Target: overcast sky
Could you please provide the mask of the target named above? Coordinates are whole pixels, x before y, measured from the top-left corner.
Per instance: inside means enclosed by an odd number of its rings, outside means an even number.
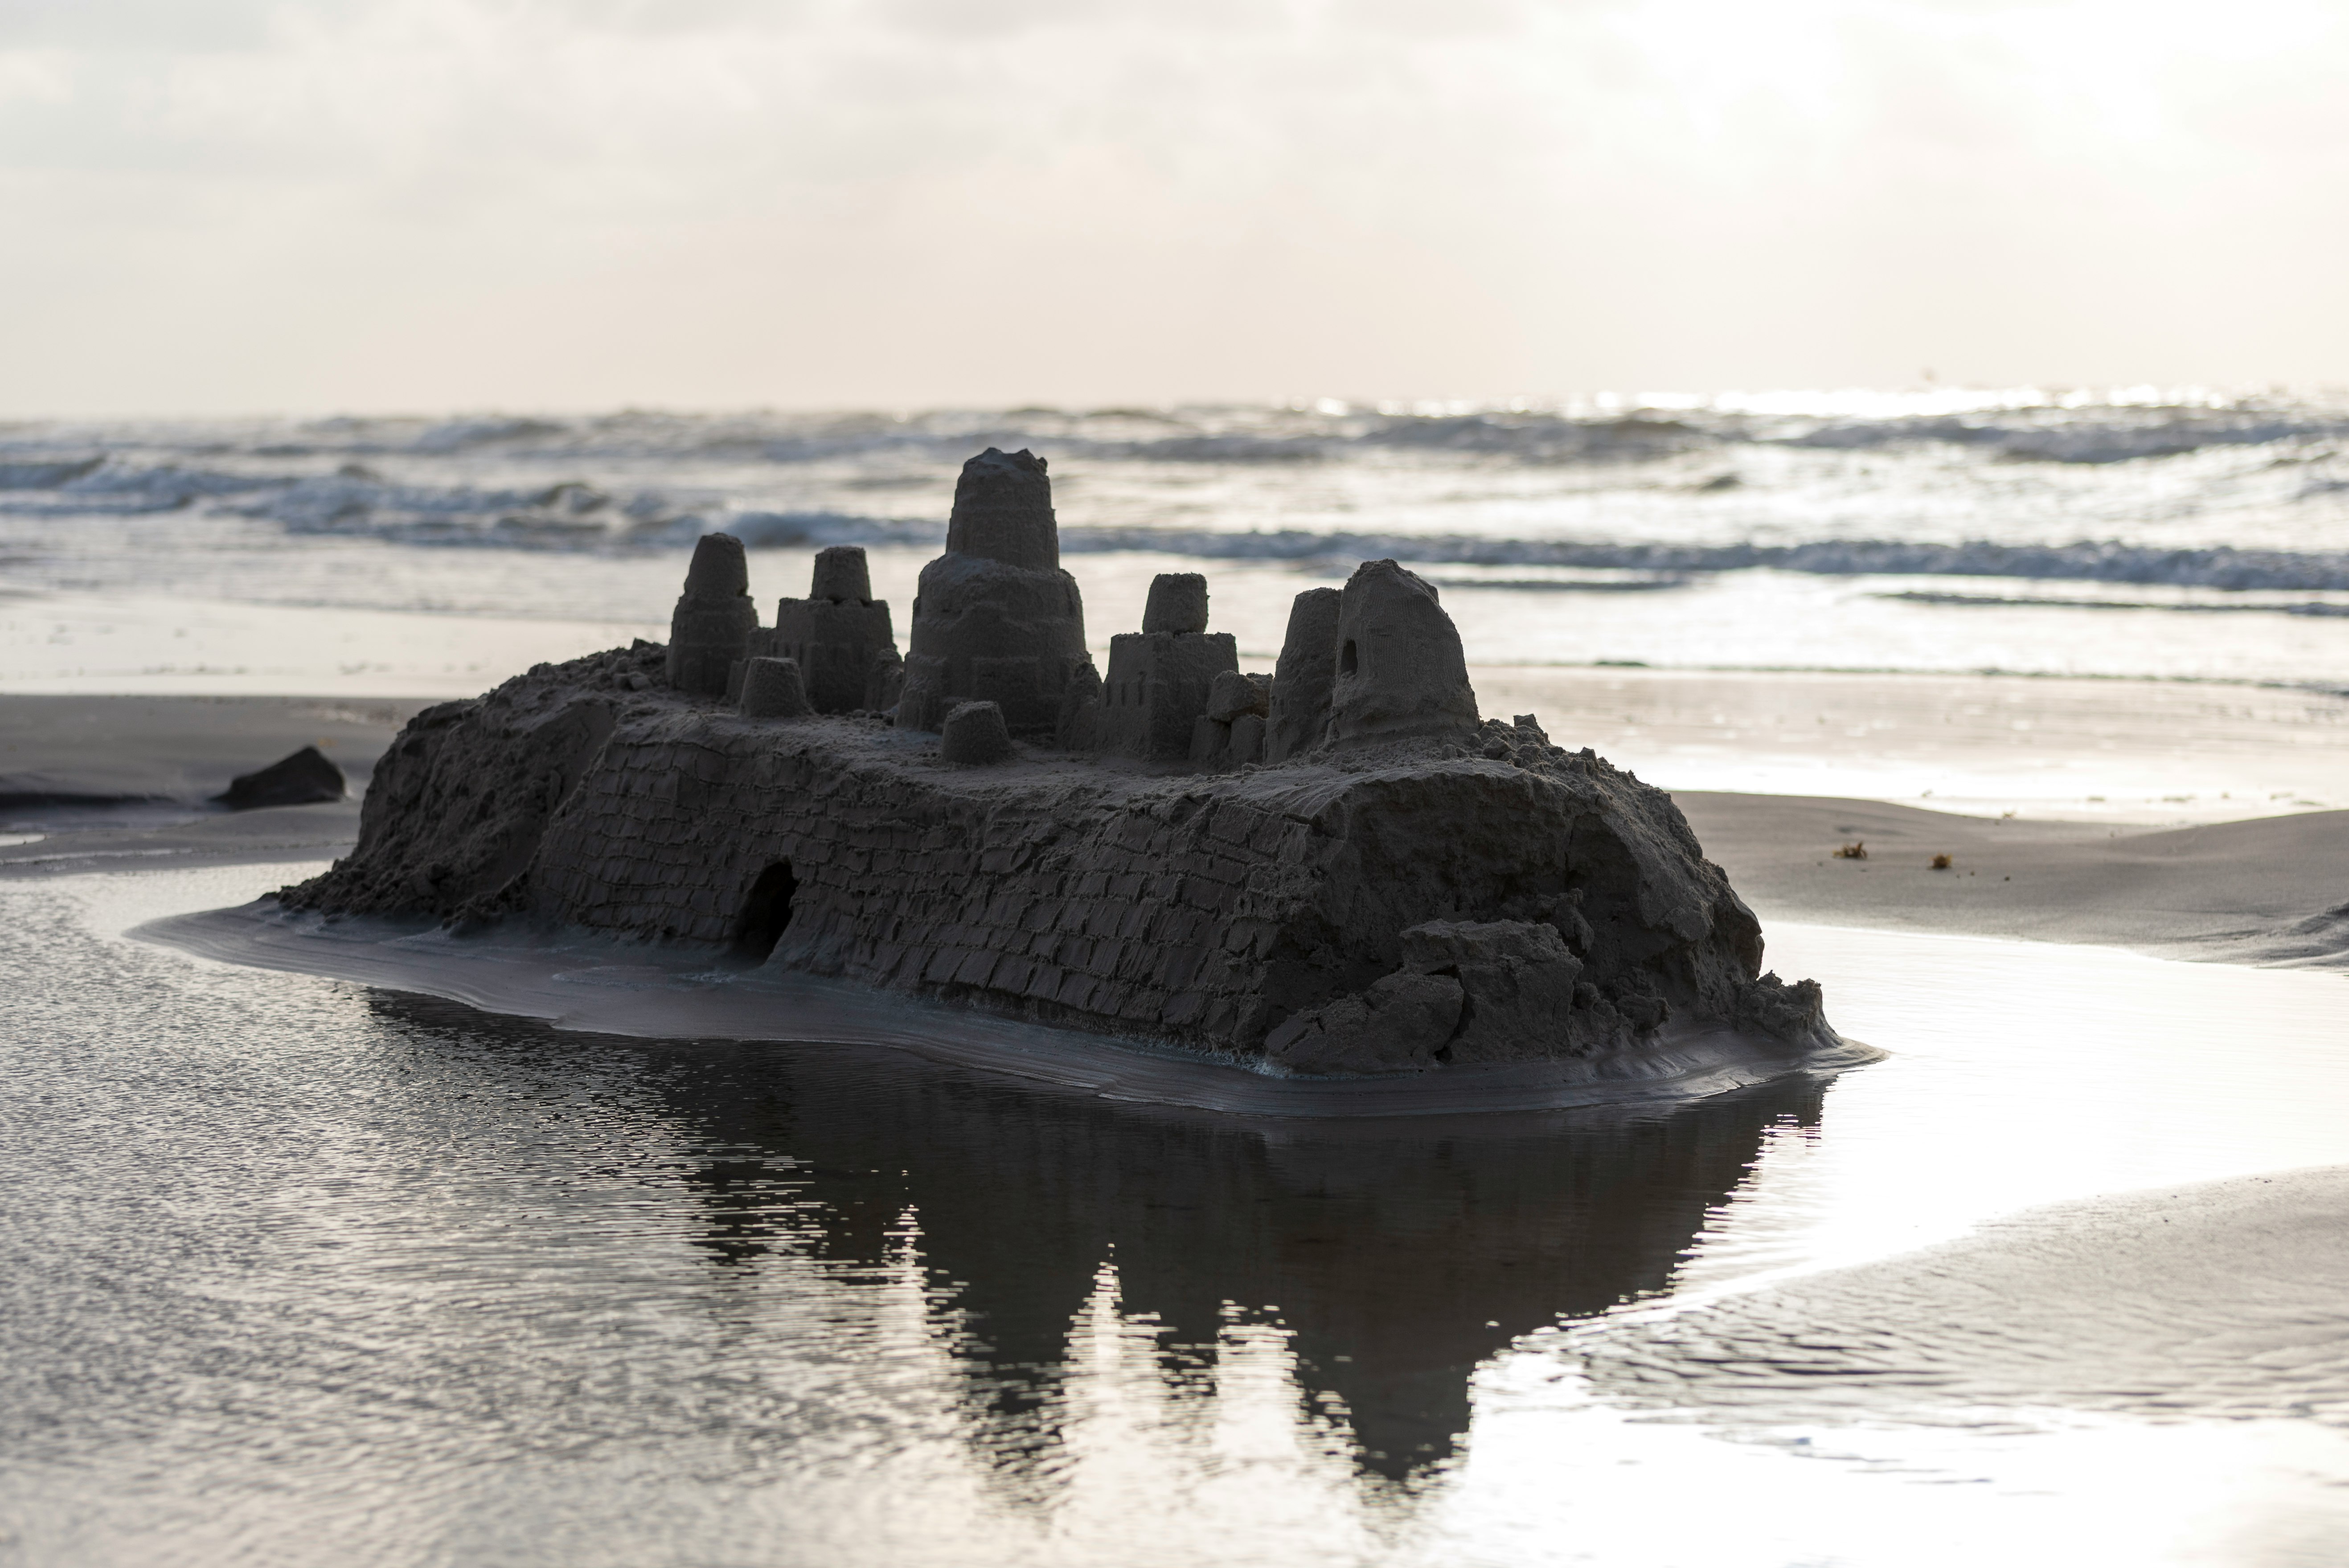
[[[1757,0],[0,0],[0,412],[14,414],[1150,402],[1197,398],[1550,397],[1591,391],[1912,385],[1929,366],[1945,382],[2248,385],[2349,380],[2349,5]]]

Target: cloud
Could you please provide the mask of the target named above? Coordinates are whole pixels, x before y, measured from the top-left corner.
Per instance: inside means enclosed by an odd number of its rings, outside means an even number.
[[[2122,5],[1475,0],[357,0],[181,5],[0,0],[0,196],[21,219],[0,234],[0,288],[43,304],[0,368],[0,406],[14,408],[920,402],[1230,395],[1536,395],[1594,387],[1904,379],[1921,363],[1988,379],[2264,379],[2319,375],[2349,347],[2349,305],[2333,305],[2309,248],[2348,239],[2342,33],[2324,6],[2254,3],[2225,19]],[[1003,312],[1034,324],[978,349],[955,335],[970,311]]]

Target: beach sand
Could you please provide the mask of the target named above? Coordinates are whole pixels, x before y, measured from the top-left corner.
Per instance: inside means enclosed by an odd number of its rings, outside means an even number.
[[[150,865],[331,859],[356,839],[360,800],[378,759],[405,721],[425,701],[288,697],[7,695],[0,697],[0,875],[36,875]],[[236,776],[265,766],[305,746],[316,746],[343,769],[351,793],[341,802],[231,813],[211,800]]]
[[[1963,816],[1878,801],[1687,792],[1675,797],[1708,852],[1766,924],[1771,919],[2127,946],[2175,957],[2349,965],[2349,810],[2158,830]],[[1867,859],[1837,858],[1838,848],[1864,844]],[[1950,856],[1948,870],[1931,869],[1938,855]]]
[[[1471,669],[1482,709],[1489,717],[1535,712],[1556,744],[1588,748],[1669,789],[1899,800],[1944,811],[2171,826],[2349,806],[2349,695],[2315,686],[1996,676],[1508,666]]]
[[[64,805],[115,807],[176,802],[195,805],[224,789],[232,777],[262,767],[305,745],[315,745],[344,769],[357,796],[399,726],[429,699],[341,699],[291,697],[7,695],[0,697],[0,809],[16,812]]]

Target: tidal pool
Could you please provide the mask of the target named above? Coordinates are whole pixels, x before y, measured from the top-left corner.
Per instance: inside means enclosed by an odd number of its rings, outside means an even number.
[[[2038,1241],[2029,1299],[2001,1317],[2001,1237],[2142,1236],[2172,1187],[2349,1162],[2349,997],[2337,975],[2165,963],[2108,951],[1769,924],[1774,966],[1823,980],[1837,1026],[1893,1055],[1830,1080],[1794,1079],[1679,1109],[1344,1122],[1226,1118],[1058,1092],[883,1048],[627,1039],[499,1018],[429,998],[194,960],[121,934],[154,916],[241,903],[303,869],[263,867],[0,882],[0,1563],[1859,1563],[2334,1561],[2349,1540],[2349,1321],[2293,1297],[2288,1367],[2256,1269],[2215,1311],[2234,1403],[2074,1398],[2070,1382],[1929,1381],[1974,1354],[1975,1330],[1938,1328],[1943,1290],[1992,1315],[2002,1365],[2092,1365],[2103,1341],[2079,1331],[2162,1283]],[[2025,1211],[2107,1202],[2096,1223]]]

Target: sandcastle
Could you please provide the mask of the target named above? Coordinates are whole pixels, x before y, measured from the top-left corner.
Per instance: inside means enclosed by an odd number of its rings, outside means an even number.
[[[1543,1061],[1605,1076],[1670,1071],[1692,1038],[1735,1036],[1791,1063],[1839,1049],[1814,985],[1763,974],[1761,928],[1667,797],[1588,751],[1555,747],[1531,715],[1506,724],[1480,717],[1459,637],[1434,589],[1392,561],[1365,562],[1344,586],[1299,593],[1273,672],[1243,672],[1232,636],[1209,631],[1206,580],[1173,573],[1154,583],[1141,631],[1112,636],[1106,679],[1087,655],[1079,585],[1061,567],[1045,460],[988,449],[964,467],[942,555],[923,569],[902,665],[859,550],[823,551],[807,599],[781,601],[774,627],[758,626],[740,545],[721,534],[699,542],[667,649],[647,644],[530,671],[483,696],[420,712],[378,766],[353,854],[279,898],[295,910],[436,916],[461,926],[519,918],[736,952],[742,961],[850,980],[1299,1074],[1344,1076]]]

